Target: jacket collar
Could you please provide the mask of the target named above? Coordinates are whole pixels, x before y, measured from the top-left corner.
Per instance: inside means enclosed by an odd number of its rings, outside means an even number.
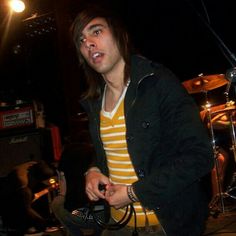
[[[139,55],[133,55],[131,58],[131,79],[132,83],[137,84],[144,78],[149,75],[154,73],[154,70],[151,64],[153,62],[144,57]]]

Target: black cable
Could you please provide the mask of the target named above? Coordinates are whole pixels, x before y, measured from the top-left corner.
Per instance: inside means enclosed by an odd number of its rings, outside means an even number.
[[[137,223],[136,212],[134,208],[134,230],[132,234],[132,236],[138,236],[137,225]]]
[[[91,204],[90,207],[90,212],[93,217],[94,221],[101,227],[104,229],[113,230],[117,230],[122,228],[127,225],[131,218],[134,213],[134,221],[135,223],[134,232],[137,233],[136,226],[136,215],[135,210],[133,204],[130,204],[126,206],[126,210],[123,216],[118,222],[110,224],[103,221],[98,217],[97,216],[94,210],[94,204]],[[139,234],[134,234],[137,235]]]

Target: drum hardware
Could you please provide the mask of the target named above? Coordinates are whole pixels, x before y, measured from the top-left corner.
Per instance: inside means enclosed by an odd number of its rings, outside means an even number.
[[[225,211],[224,202],[223,196],[222,185],[220,178],[219,167],[219,148],[216,144],[215,136],[213,126],[211,114],[211,105],[208,100],[207,97],[207,92],[206,94],[206,103],[205,108],[204,108],[207,115],[207,118],[209,126],[211,141],[213,150],[215,167],[216,173],[216,180],[218,189],[218,193],[212,200],[209,205],[212,214],[217,214],[219,213],[219,209],[215,209],[214,208],[215,206],[216,204],[220,203],[220,207],[222,210],[223,213]],[[214,210],[214,213],[212,213],[212,209],[214,209]]]
[[[233,193],[234,190],[236,190],[236,172],[234,172],[232,177],[231,182],[227,188],[226,193],[227,191],[228,196],[234,199],[236,199],[236,197]]]
[[[219,170],[218,153],[216,144],[215,143],[215,138],[213,124],[214,118],[212,118],[213,113],[214,114],[218,114],[223,113],[227,118],[227,122],[228,120],[227,126],[229,127],[231,142],[231,146],[230,150],[231,150],[233,154],[234,160],[236,163],[236,139],[234,123],[235,123],[233,119],[235,107],[234,102],[229,99],[229,91],[233,78],[236,78],[236,70],[234,67],[233,72],[228,72],[227,71],[226,76],[229,81],[227,85],[225,93],[226,101],[225,107],[222,111],[222,109],[212,113],[210,107],[207,111],[209,126],[212,140],[212,144],[215,158],[215,163],[217,178],[218,189],[219,191],[217,195],[213,198],[209,206],[213,214],[213,216],[219,213],[220,212],[225,213],[226,209],[225,203],[225,199],[229,199],[228,198],[236,200],[236,196],[233,192],[236,188],[236,172],[234,172],[231,181],[230,185],[227,187],[225,192],[222,192],[222,187],[220,179]],[[221,210],[218,209],[217,206],[220,203]],[[232,207],[227,209],[228,210],[232,210]]]
[[[216,145],[215,133],[214,131],[216,127],[223,128],[227,127],[230,131],[231,141],[232,145],[230,149],[232,150],[234,157],[236,163],[236,142],[234,126],[236,123],[233,119],[234,111],[236,111],[236,107],[233,101],[230,101],[229,96],[229,91],[234,77],[236,83],[236,68],[233,68],[233,70],[229,70],[225,75],[221,74],[205,75],[201,74],[197,77],[183,82],[182,84],[188,92],[190,94],[201,93],[205,93],[205,98],[206,104],[202,107],[204,108],[202,112],[200,112],[202,119],[206,118],[212,144],[215,165],[216,181],[218,192],[213,198],[209,205],[212,215],[217,215],[221,212],[225,212],[226,208],[224,199],[229,198],[236,199],[236,196],[233,195],[233,191],[236,189],[236,185],[230,185],[225,192],[223,192],[220,169],[220,158],[221,154],[220,151],[220,147]],[[226,98],[226,103],[218,106],[212,106],[208,99],[208,92],[225,85],[227,85],[224,94]],[[236,182],[236,172],[235,174],[235,184]],[[236,94],[236,87],[235,92]]]
[[[208,125],[210,132],[214,154],[215,165],[216,175],[216,180],[218,188],[218,194],[215,195],[209,205],[210,210],[213,215],[220,213],[220,212],[225,213],[226,211],[230,211],[233,207],[228,207],[226,208],[225,200],[230,198],[236,200],[236,197],[233,192],[236,188],[235,182],[236,180],[236,173],[233,174],[233,177],[230,184],[226,189],[226,191],[223,191],[220,171],[219,156],[220,155],[219,148],[216,144],[214,129],[215,129],[214,124],[217,120],[214,120],[214,119],[213,115],[221,113],[225,114],[227,116],[228,120],[227,127],[224,123],[224,127],[225,127],[229,128],[231,140],[232,145],[231,145],[230,149],[233,153],[234,161],[236,161],[236,143],[233,118],[235,108],[228,104],[232,104],[232,101],[228,101],[230,102],[226,103],[225,108],[215,112],[212,112],[210,107],[207,111]]]
[[[230,129],[231,141],[231,145],[232,143],[231,149],[233,153],[235,164],[236,162],[236,139],[234,122],[233,117],[235,115],[233,112],[229,112]],[[229,91],[231,86],[234,81],[235,84],[236,76],[236,67],[229,69],[226,73],[226,77],[229,81],[228,85],[227,85],[225,93],[226,99],[228,106],[229,106],[231,101],[229,99]],[[236,172],[234,172],[232,177],[231,182],[226,191],[227,195],[232,198],[235,199],[236,199],[236,195],[234,194],[229,194],[235,190],[236,188]],[[236,86],[234,83],[234,90],[236,90]]]

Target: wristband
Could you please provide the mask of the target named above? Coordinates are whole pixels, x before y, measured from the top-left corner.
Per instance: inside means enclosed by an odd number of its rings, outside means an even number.
[[[134,186],[131,185],[127,186],[127,192],[129,199],[133,202],[137,202],[138,200],[133,191],[133,187]]]

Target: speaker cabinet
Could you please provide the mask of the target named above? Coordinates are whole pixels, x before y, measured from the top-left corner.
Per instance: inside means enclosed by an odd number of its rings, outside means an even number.
[[[50,131],[45,129],[41,129],[37,130],[34,130],[30,132],[29,131],[12,134],[13,133],[6,134],[0,138],[0,177],[5,176],[12,171],[15,166],[29,161],[33,160],[37,161],[43,159],[49,161],[53,160],[52,140],[51,139]]]

